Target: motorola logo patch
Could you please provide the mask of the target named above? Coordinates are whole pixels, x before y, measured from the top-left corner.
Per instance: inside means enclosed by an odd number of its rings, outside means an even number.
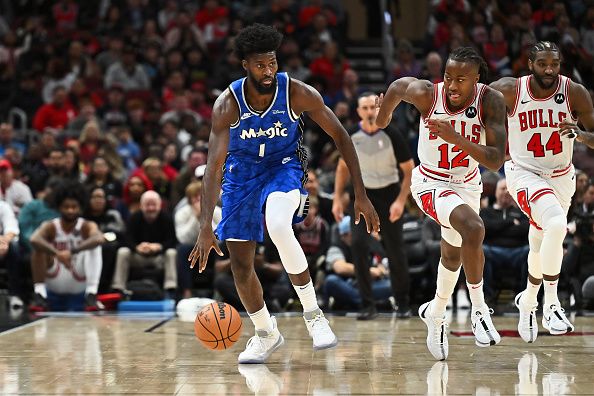
[[[477,113],[477,109],[473,106],[471,106],[467,108],[465,112],[466,117],[471,118],[472,118],[476,117]]]
[[[554,100],[557,104],[560,104],[564,102],[565,101],[565,97],[564,94],[560,93],[559,93],[555,95]]]

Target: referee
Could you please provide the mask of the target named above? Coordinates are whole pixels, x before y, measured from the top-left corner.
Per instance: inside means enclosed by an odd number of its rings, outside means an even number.
[[[393,294],[397,304],[397,318],[408,318],[411,314],[409,304],[410,279],[402,229],[402,216],[407,198],[410,192],[411,178],[414,162],[407,144],[399,132],[389,126],[385,129],[379,129],[375,123],[377,112],[375,101],[378,96],[371,92],[360,94],[358,100],[357,113],[361,120],[350,132],[360,163],[361,170],[367,194],[376,209],[380,219],[381,228],[380,235],[389,260],[389,275]],[[365,223],[361,222],[357,225],[352,222],[352,247],[356,276],[362,302],[362,310],[358,316],[357,320],[369,320],[378,316],[371,288],[369,238]],[[337,168],[335,182],[335,191],[332,212],[338,223],[344,215],[344,208],[340,199],[350,176],[345,161],[340,159]],[[399,175],[399,167],[403,175],[402,181]]]

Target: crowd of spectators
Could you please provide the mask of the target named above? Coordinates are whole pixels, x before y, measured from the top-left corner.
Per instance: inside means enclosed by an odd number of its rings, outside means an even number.
[[[212,106],[217,96],[230,82],[245,75],[240,59],[231,51],[235,34],[248,23],[259,22],[275,26],[286,36],[277,54],[281,70],[316,87],[347,129],[356,121],[357,95],[366,90],[345,54],[347,24],[356,23],[337,0],[277,1],[174,0],[26,1],[0,3],[0,193],[19,225],[3,214],[0,242],[0,264],[10,267],[8,289],[15,307],[30,298],[29,263],[31,253],[30,236],[43,221],[59,216],[51,201],[51,192],[62,180],[79,181],[89,194],[83,217],[95,221],[103,232],[113,232],[117,238],[102,245],[103,270],[98,292],[126,291],[129,272],[149,260],[139,259],[138,247],[159,243],[163,259],[161,280],[167,293],[178,298],[193,296],[199,288],[237,302],[225,258],[213,261],[201,277],[187,268],[186,259],[198,230],[200,180],[206,163]],[[473,45],[481,51],[490,68],[490,79],[527,74],[527,51],[531,44],[543,39],[557,42],[563,53],[562,72],[594,91],[594,7],[584,0],[512,0],[431,0],[425,39],[419,40],[396,39],[392,71],[386,72],[386,83],[398,77],[412,76],[440,82],[447,53],[460,46]],[[348,278],[347,230],[336,225],[331,212],[333,181],[338,155],[328,136],[305,117],[305,138],[310,160],[309,190],[315,220],[309,226],[298,225],[295,230],[308,258],[321,297],[327,305],[339,295],[323,291],[341,289],[339,306],[357,305],[357,299],[344,299]],[[594,212],[594,151],[576,143],[574,162],[579,169],[578,188],[570,214],[573,230],[567,244],[567,288],[573,295],[594,271],[591,216]],[[496,175],[484,174],[485,187],[485,225],[492,221],[498,228],[487,231],[488,274],[497,280],[499,253],[508,254],[526,246],[490,237],[507,228],[524,233],[523,217],[510,217],[502,224],[497,217],[514,209]],[[282,310],[294,300],[272,248],[265,242],[257,254],[258,272],[271,286],[267,296]],[[423,229],[422,241],[428,268],[417,276],[434,277],[435,235],[412,203],[407,208],[405,218]],[[410,105],[398,107],[394,123],[416,152],[418,116]],[[374,251],[374,280],[388,280],[380,257]],[[163,226],[170,230],[163,241],[152,240]]]

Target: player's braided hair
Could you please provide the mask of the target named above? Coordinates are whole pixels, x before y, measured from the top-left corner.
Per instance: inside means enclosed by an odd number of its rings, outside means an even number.
[[[538,52],[547,51],[555,52],[559,53],[559,56],[561,56],[561,52],[556,44],[548,41],[540,41],[532,46],[529,51],[528,57],[533,63],[535,60]]]
[[[486,82],[488,74],[488,68],[487,64],[479,53],[472,47],[459,47],[451,52],[448,59],[459,62],[469,62],[474,64],[479,67],[479,82]]]
[[[256,23],[241,30],[235,39],[234,44],[234,49],[239,59],[246,59],[247,56],[254,54],[259,54],[276,51],[279,47],[283,38],[283,35],[271,26]]]

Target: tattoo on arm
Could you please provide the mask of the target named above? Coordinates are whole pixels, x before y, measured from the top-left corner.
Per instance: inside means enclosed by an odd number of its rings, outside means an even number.
[[[503,95],[496,91],[486,92],[483,99],[484,117],[485,129],[487,133],[487,145],[492,149],[487,151],[487,160],[493,163],[502,162],[505,155],[505,151],[507,138],[507,134],[505,126],[507,114],[505,103],[503,99]]]

